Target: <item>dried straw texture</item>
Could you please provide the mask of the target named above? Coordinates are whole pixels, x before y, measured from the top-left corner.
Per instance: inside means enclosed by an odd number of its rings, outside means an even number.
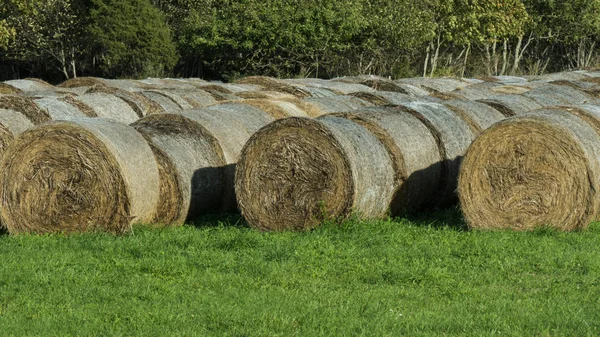
[[[428,91],[413,85],[396,81],[395,84],[401,89],[400,93],[404,93],[410,96],[417,97],[422,97],[427,96],[431,93]]]
[[[331,81],[359,84],[365,85],[378,91],[385,91],[401,93],[405,93],[404,89],[399,86],[393,81],[389,79],[370,75],[365,76],[347,77],[336,78]]]
[[[68,120],[85,117],[96,117],[94,116],[89,116],[89,107],[86,108],[81,105],[78,107],[70,103],[69,99],[52,97],[45,97],[45,98],[34,99],[35,104],[41,109],[47,112],[50,116],[52,120]],[[71,98],[71,102],[78,102]],[[86,110],[88,114],[84,113]],[[93,109],[91,112],[93,113]]]
[[[223,197],[220,209],[217,211],[228,212],[235,211],[237,208],[234,189],[234,184],[235,166],[238,160],[243,147],[251,136],[264,126],[274,121],[274,117],[262,110],[250,105],[231,102],[215,105],[205,108],[186,111],[182,113],[182,115],[200,125],[211,135],[216,139],[222,151],[222,156],[225,161],[225,167],[220,168],[224,177]]]
[[[493,82],[481,82],[483,83],[475,84],[456,89],[450,93],[461,97],[465,99],[474,100],[486,99],[496,94],[493,89],[498,87],[502,87],[503,85],[499,83]]]
[[[498,123],[482,134],[469,149],[462,166],[459,181],[459,194],[463,213],[470,228],[528,230],[543,226],[548,226],[565,231],[583,228],[598,217],[600,198],[597,187],[600,182],[600,129],[595,128],[570,112],[560,109],[552,109],[529,113],[511,118]]]
[[[6,95],[7,96],[0,96],[0,109],[7,109],[16,111],[21,113],[31,121],[35,125],[37,125],[51,120],[51,118],[47,111],[41,109],[36,105],[32,99],[26,97]]]
[[[142,136],[131,127],[108,119],[90,118],[78,120],[50,122],[24,132],[9,146],[0,162],[0,218],[11,234],[31,232],[35,233],[105,231],[118,234],[129,231],[131,223],[152,221],[158,200],[159,180],[157,165],[151,150]]]
[[[183,110],[182,106],[177,103],[174,99],[160,92],[154,91],[142,91],[141,94],[153,102],[159,105],[165,113],[175,113],[179,112]]]
[[[105,86],[94,86],[85,92],[88,93],[103,93],[112,95],[120,98],[130,105],[137,115],[141,118],[145,116],[153,114],[164,113],[165,111],[160,105],[138,92],[119,89]]]
[[[108,86],[105,80],[101,78],[91,77],[78,77],[69,79],[58,85],[58,87],[67,88],[89,87],[96,86]]]
[[[0,156],[14,139],[17,136],[26,130],[34,126],[32,122],[21,113],[13,110],[4,109],[0,109]]]
[[[4,83],[16,88],[24,92],[31,91],[38,91],[53,90],[54,86],[42,80],[36,79],[21,79],[17,80],[13,80],[5,81]]]
[[[374,106],[374,104],[360,98],[349,95],[337,95],[339,96],[323,97],[312,97],[303,99],[304,102],[309,104],[313,106],[317,109],[323,114],[345,112],[349,112],[355,109],[360,108]]]
[[[187,82],[183,80],[176,79],[162,78],[148,78],[137,81],[147,86],[157,89],[165,90],[176,89],[182,89],[186,90],[195,89],[198,87],[193,83]]]
[[[225,184],[225,178],[224,173],[225,161],[221,147],[215,137],[197,121],[180,114],[161,114],[146,117],[131,125],[147,139],[151,145],[159,163],[160,179],[160,192],[161,198],[157,206],[156,216],[154,222],[172,225],[179,225],[204,213],[214,213],[220,211]]]
[[[295,99],[296,97],[290,94],[286,93],[271,91],[243,91],[245,92],[240,92],[235,95],[238,97],[244,99]]]
[[[530,98],[526,97],[522,95],[496,95],[489,98],[478,101],[487,104],[499,111],[507,117],[525,113],[531,111],[542,108],[542,106],[534,100]]]
[[[431,206],[438,191],[442,173],[442,166],[445,158],[441,157],[436,138],[426,126],[417,118],[411,114],[392,107],[361,109],[351,113],[342,114],[342,117],[349,119],[361,125],[370,131],[385,147],[390,157],[395,174],[395,191],[389,207],[393,216],[422,209]]]
[[[278,119],[289,117],[317,117],[321,115],[321,111],[309,104],[294,98],[295,99],[289,100],[257,99],[248,99],[235,102],[226,102],[224,103],[246,104],[258,108],[272,116],[273,118]]]
[[[480,102],[467,100],[449,100],[442,103],[459,115],[466,121],[473,125],[477,131],[477,135],[481,132],[502,119],[507,118],[501,112],[486,104]]]
[[[120,98],[110,94],[98,93],[91,93],[75,97],[72,99],[90,107],[98,117],[109,118],[125,124],[129,124],[139,119],[138,115],[129,104]]]
[[[450,92],[455,90],[461,88],[468,86],[469,84],[465,82],[456,79],[448,78],[409,78],[401,79],[397,80],[397,82],[410,84],[421,88],[427,91],[434,92]]]
[[[0,95],[18,95],[23,94],[23,91],[20,89],[9,84],[0,82]]]
[[[236,191],[241,212],[251,226],[263,230],[306,230],[316,227],[324,217],[342,219],[354,212],[361,217],[372,219],[385,216],[394,193],[394,173],[391,160],[383,144],[366,129],[358,124],[340,117],[325,116],[318,119],[290,118],[277,121],[263,128],[249,140],[242,153],[236,173]]]
[[[290,94],[298,98],[310,97],[312,95],[300,86],[294,86],[284,81],[268,77],[260,76],[249,76],[236,81],[235,84],[239,84],[254,85],[263,88],[262,90],[279,92],[286,93]]]
[[[440,155],[444,160],[442,166],[442,174],[440,177],[439,188],[436,197],[436,204],[439,206],[446,206],[455,203],[456,199],[456,189],[460,164],[465,153],[476,136],[469,124],[453,111],[440,104],[433,103],[411,102],[398,107],[410,113],[424,123],[437,140]]]
[[[376,90],[372,88],[362,84],[352,83],[347,83],[336,81],[326,80],[314,78],[305,78],[301,79],[290,79],[282,80],[294,86],[311,87],[329,90],[338,94],[346,95],[357,92],[375,92]]]
[[[545,85],[536,87],[523,95],[530,98],[534,98],[539,104],[545,107],[560,105],[561,104],[550,104],[557,102],[563,102],[562,104],[576,105],[589,104],[596,104],[600,102],[590,95],[589,95],[583,90],[579,89],[579,90],[569,86],[553,84],[549,83]]]

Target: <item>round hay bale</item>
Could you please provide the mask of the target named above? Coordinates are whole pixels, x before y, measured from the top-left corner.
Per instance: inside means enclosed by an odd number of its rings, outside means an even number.
[[[347,83],[336,81],[326,80],[315,78],[304,78],[300,79],[290,79],[282,80],[294,86],[308,87],[312,87],[330,90],[341,95],[345,95],[357,92],[375,92],[376,90],[372,88],[362,84],[352,83]]]
[[[584,228],[592,221],[598,218],[600,199],[597,189],[600,179],[600,129],[594,128],[571,112],[560,109],[547,109],[510,118],[496,124],[481,135],[470,147],[463,162],[459,180],[459,195],[465,220],[472,229],[499,229],[530,230],[542,226],[548,226],[561,230],[572,230]]]
[[[295,116],[298,117],[309,117],[308,113],[301,108],[290,101],[277,100],[265,99],[247,99],[234,103],[241,104],[246,104],[258,108],[272,116],[273,118],[278,119]],[[318,116],[317,111],[314,107],[305,104],[306,107],[312,108],[311,113],[316,115],[311,116],[313,117]]]
[[[245,92],[240,92],[236,94],[237,97],[245,99],[295,99],[296,97],[290,94],[286,93],[270,91],[243,91]]]
[[[359,109],[355,112],[340,114],[341,116],[361,125],[370,131],[385,147],[391,159],[392,166],[395,173],[395,189],[394,196],[389,206],[392,216],[402,215],[407,212],[413,212],[431,206],[437,196],[442,173],[442,164],[446,158],[442,158],[438,146],[438,142],[428,127],[412,114],[390,107],[376,107],[378,108]]]
[[[393,81],[389,79],[376,76],[369,75],[367,76],[343,77],[334,79],[331,81],[337,81],[341,82],[348,83],[360,84],[365,85],[378,91],[385,91],[401,93],[406,93],[403,88],[402,88]]]
[[[0,95],[18,95],[23,94],[23,91],[9,84],[5,83],[0,83]]]
[[[202,213],[212,213],[220,211],[225,185],[224,174],[225,160],[223,156],[223,151],[217,140],[204,126],[194,119],[180,114],[161,114],[146,117],[132,124],[150,143],[159,164],[161,198],[157,206],[155,222],[173,225],[183,224],[187,220],[192,220]]]
[[[179,112],[183,110],[182,106],[177,103],[174,99],[166,95],[161,92],[153,91],[142,91],[141,94],[153,102],[159,105],[165,113],[175,113]]]
[[[493,88],[500,87],[504,85],[499,83],[493,82],[483,82],[479,84],[475,84],[463,87],[455,90],[450,93],[457,95],[465,99],[474,100],[486,99],[497,94],[493,90]]]
[[[440,157],[444,159],[442,166],[442,173],[440,177],[439,188],[436,198],[436,204],[441,207],[453,204],[456,200],[456,189],[459,169],[462,159],[467,149],[474,139],[476,135],[471,126],[453,111],[443,105],[434,103],[413,102],[400,105],[399,108],[410,113],[421,121],[430,131],[436,139],[440,153]]]
[[[499,111],[488,105],[480,102],[468,100],[452,100],[448,101],[444,101],[442,104],[449,108],[475,128],[478,134],[492,125],[507,117]]]
[[[36,105],[32,99],[26,97],[5,95],[7,96],[0,96],[0,109],[4,109],[13,110],[19,112],[29,119],[34,125],[37,125],[51,120],[51,118],[47,111],[42,110]]]
[[[88,89],[86,93],[101,93],[110,94],[120,98],[130,105],[137,115],[141,118],[148,115],[162,113],[166,111],[157,103],[138,92],[129,91],[105,86],[94,86]]]
[[[422,77],[418,78],[408,78],[400,79],[395,82],[400,83],[404,83],[412,85],[423,89],[429,92],[441,92],[441,93],[454,91],[454,90],[468,86],[468,84],[460,80],[451,78],[425,78]]]
[[[32,122],[21,113],[13,110],[4,109],[0,109],[0,156],[14,139],[16,137],[23,132],[28,129],[34,126]]]
[[[339,96],[323,97],[311,97],[303,99],[303,102],[307,103],[313,106],[322,112],[321,114],[335,113],[342,112],[348,112],[358,108],[373,106],[373,104],[360,98],[348,95],[337,95]]]
[[[518,95],[523,94],[533,89],[529,86],[523,85],[501,85],[503,86],[499,86],[491,88],[491,92],[499,94],[516,94]]]
[[[249,76],[236,81],[235,84],[246,84],[258,86],[262,88],[267,91],[272,91],[286,93],[290,94],[298,98],[310,97],[312,95],[302,88],[294,86],[285,82],[285,81],[263,76]]]
[[[527,97],[536,98],[540,101],[540,105],[545,106],[554,106],[547,102],[544,104],[544,100],[553,98],[554,101],[560,101],[564,102],[563,104],[575,105],[590,104],[599,104],[598,100],[584,90],[575,88],[570,86],[560,85],[549,83],[545,85],[536,87],[523,95]],[[560,105],[559,103],[554,105]]]
[[[231,212],[237,210],[234,188],[235,166],[238,161],[241,150],[251,136],[261,128],[275,120],[273,116],[262,110],[250,105],[233,102],[229,102],[200,109],[196,109],[183,112],[182,115],[202,126],[217,140],[221,148],[225,162],[225,167],[221,168],[225,183],[223,190],[223,197],[220,212]]]
[[[159,181],[157,165],[151,150],[142,136],[131,127],[108,119],[90,118],[77,120],[49,122],[24,132],[9,146],[0,162],[0,217],[10,233],[36,233],[105,231],[118,234],[129,231],[131,223],[152,221],[158,200]]]
[[[97,117],[89,114],[95,114],[93,110],[82,103],[74,100],[71,98],[66,98],[46,97],[44,98],[39,98],[34,100],[35,104],[41,109],[47,112],[50,116],[52,120],[68,120],[85,117]]]
[[[74,99],[73,100],[91,108],[96,116],[115,120],[125,124],[129,124],[139,119],[138,114],[132,109],[130,105],[120,98],[110,94],[98,93],[91,93],[71,98]]]
[[[250,139],[245,147],[238,163],[235,185],[240,211],[251,226],[263,230],[306,230],[316,227],[325,218],[342,219],[355,212],[358,216],[370,219],[384,217],[394,193],[394,173],[389,155],[382,143],[362,126],[344,118],[329,116],[324,116],[317,119],[310,119],[293,117],[274,122],[262,129]]]
[[[27,79],[10,80],[3,82],[6,84],[16,88],[24,92],[31,91],[44,91],[53,90],[54,86],[42,80],[38,79],[30,78],[25,78]]]
[[[65,81],[58,85],[58,87],[67,88],[71,88],[99,86],[108,86],[105,80],[101,78],[91,77],[75,77],[77,78],[72,78]]]
[[[478,101],[489,105],[499,111],[507,117],[508,117],[542,108],[542,106],[534,100],[525,96],[521,95],[497,95],[486,99],[478,100]]]
[[[403,93],[409,95],[409,96],[418,97],[428,96],[431,92],[413,85],[396,81],[395,84],[401,89],[400,93]]]

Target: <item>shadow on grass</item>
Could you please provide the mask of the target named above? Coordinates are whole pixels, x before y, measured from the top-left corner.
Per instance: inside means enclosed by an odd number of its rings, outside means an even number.
[[[228,214],[207,214],[203,215],[196,219],[187,223],[190,225],[199,228],[224,227],[246,228],[250,228],[242,216],[238,213],[230,213]]]
[[[468,231],[469,229],[462,215],[458,206],[454,206],[454,207],[442,209],[427,210],[406,215],[400,218],[395,218],[398,220],[404,219],[409,221],[413,224],[417,226],[445,229],[450,229],[458,231]]]

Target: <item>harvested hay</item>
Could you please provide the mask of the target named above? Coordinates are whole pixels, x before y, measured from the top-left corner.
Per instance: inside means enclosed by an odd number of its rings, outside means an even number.
[[[420,120],[409,113],[388,107],[379,107],[360,110],[350,113],[341,114],[341,116],[361,125],[370,131],[385,147],[391,159],[392,166],[395,173],[395,190],[393,198],[390,203],[389,208],[393,216],[415,211],[431,206],[438,191],[442,173],[442,164],[445,159],[441,157],[437,140],[428,128]]]
[[[74,101],[85,105],[92,109],[96,116],[115,120],[125,124],[129,124],[139,119],[138,115],[129,104],[120,98],[110,94],[98,93],[92,93],[72,98]]]
[[[599,104],[598,100],[584,90],[575,88],[567,85],[561,85],[548,83],[548,84],[536,87],[523,95],[527,97],[534,98],[541,105],[545,107],[555,106],[561,104],[551,104],[550,101],[558,102],[562,101],[562,104],[576,105],[589,104]]]
[[[446,206],[455,203],[456,199],[456,189],[460,164],[465,153],[472,142],[476,135],[471,125],[454,112],[443,105],[434,103],[412,102],[399,106],[399,109],[406,111],[421,121],[430,131],[434,136],[438,144],[439,153],[441,158],[444,158],[442,165],[442,172],[439,183],[439,187],[435,202],[439,206]]]
[[[0,96],[0,109],[4,109],[13,110],[21,113],[31,121],[35,125],[37,125],[51,120],[51,118],[47,111],[39,108],[32,99],[24,97],[18,96],[13,96],[7,95],[5,96]]]
[[[316,227],[325,218],[342,219],[355,212],[358,216],[371,219],[385,216],[394,193],[394,173],[389,155],[382,143],[362,126],[344,118],[323,115],[320,119],[290,118],[277,121],[263,128],[250,139],[244,148],[237,167],[235,187],[241,212],[251,226],[263,230],[306,230]]]
[[[26,130],[34,126],[32,122],[21,113],[13,110],[4,109],[0,109],[0,155],[4,152],[8,146],[14,139],[17,136]]]
[[[147,140],[151,145],[159,163],[160,179],[160,197],[154,222],[172,225],[179,225],[204,213],[216,212],[220,210],[225,186],[224,173],[225,161],[221,147],[215,137],[200,123],[194,119],[180,114],[161,114],[146,117],[132,124]]]
[[[379,92],[375,93],[367,92],[358,92],[356,93],[350,94],[355,97],[359,98],[365,101],[369,102],[375,106],[379,106],[390,105],[391,103],[385,98],[380,95],[379,96]],[[404,102],[408,102],[413,101],[408,95],[400,94],[398,95],[402,95],[406,98]]]
[[[141,118],[145,116],[153,114],[164,113],[164,109],[157,103],[138,92],[129,91],[105,86],[93,86],[85,93],[101,93],[110,94],[120,98],[130,105],[137,115]]]
[[[88,87],[97,86],[95,87],[102,86],[108,86],[105,80],[101,78],[91,77],[78,77],[69,79],[58,85],[58,87],[67,88]]]
[[[303,99],[303,103],[304,102],[313,106],[320,111],[321,111],[321,115],[331,113],[348,112],[353,110],[359,108],[374,106],[373,104],[367,101],[354,96],[346,95],[337,95],[339,96],[323,97],[312,97]]]
[[[547,226],[566,231],[584,228],[592,221],[597,220],[600,207],[600,195],[597,190],[600,180],[600,129],[592,126],[571,112],[556,108],[538,111],[514,117],[498,123],[482,134],[469,148],[461,169],[458,189],[464,217],[471,228],[482,229],[498,229],[531,230],[541,226]],[[600,116],[588,114],[586,118],[592,120]]]
[[[298,117],[309,117],[308,113],[303,110],[296,105],[290,102],[276,100],[266,99],[247,99],[237,102],[226,102],[229,103],[234,103],[242,105],[249,105],[257,108],[267,113],[275,119],[278,119],[295,116]],[[307,104],[304,105],[312,109],[310,113],[314,116],[318,116],[316,109],[315,109]]]
[[[174,99],[160,92],[149,90],[151,91],[144,91],[140,92],[142,95],[160,106],[165,113],[175,113],[183,110],[182,106],[177,103]]]
[[[481,102],[489,105],[499,111],[507,117],[525,113],[531,111],[542,108],[542,107],[539,103],[532,99],[522,95],[497,95],[486,99],[478,100]]]
[[[237,97],[245,99],[296,99],[296,97],[290,94],[286,93],[270,91],[247,91],[243,92],[240,92],[236,94]]]
[[[336,81],[319,79],[317,78],[304,78],[300,79],[287,79],[282,81],[296,87],[311,87],[330,90],[331,91],[341,95],[345,95],[357,92],[375,92],[376,90],[372,88],[362,84],[354,83],[348,83]]]
[[[444,101],[442,104],[449,108],[475,128],[478,134],[492,125],[507,117],[499,111],[488,105],[480,102],[467,100],[451,100],[449,101]]]
[[[471,85],[457,89],[451,92],[452,94],[457,95],[465,99],[474,100],[486,99],[497,94],[492,89],[503,86],[502,84],[494,82],[481,82],[483,83],[475,84]]]
[[[234,185],[235,166],[238,160],[243,147],[251,136],[261,128],[275,120],[271,115],[258,108],[248,105],[231,102],[229,103],[215,105],[205,108],[186,111],[182,113],[182,115],[204,127],[218,142],[222,151],[226,166],[221,168],[224,178],[223,197],[221,206],[219,211],[226,212],[236,211],[237,206],[235,198]]]
[[[294,86],[285,82],[284,81],[268,77],[260,76],[249,76],[236,81],[235,84],[246,84],[255,85],[261,87],[266,91],[272,91],[290,94],[298,98],[310,97],[312,95],[302,88],[297,86]]]
[[[82,103],[71,98],[72,97],[67,98],[45,97],[45,98],[34,99],[35,104],[41,109],[47,112],[50,116],[52,120],[68,120],[85,117],[96,117],[94,111],[89,107]]]
[[[157,165],[151,150],[142,136],[131,127],[108,119],[88,118],[79,120],[50,122],[24,132],[9,147],[0,161],[0,217],[10,233],[37,233],[103,231],[119,234],[129,231],[131,223],[152,221],[158,199],[159,182]]]
[[[23,91],[9,84],[4,83],[0,83],[0,94],[5,95],[18,95],[23,94]]]
[[[405,93],[404,89],[399,86],[392,80],[376,76],[358,76],[354,77],[343,77],[334,79],[331,81],[335,81],[347,83],[360,84],[365,85],[378,91],[385,91],[401,93]]]
[[[404,83],[416,86],[430,92],[439,92],[441,93],[454,91],[454,90],[468,86],[469,84],[457,79],[449,78],[426,78],[421,77],[417,78],[407,78],[396,80],[396,83]]]
[[[27,79],[9,80],[4,82],[4,83],[12,86],[24,92],[33,91],[46,91],[55,89],[55,87],[48,83],[40,79],[30,78],[25,78]]]
[[[503,86],[499,86],[492,88],[491,87],[491,91],[498,94],[514,94],[518,95],[523,94],[531,90],[532,88],[528,86],[522,85],[501,85]]]

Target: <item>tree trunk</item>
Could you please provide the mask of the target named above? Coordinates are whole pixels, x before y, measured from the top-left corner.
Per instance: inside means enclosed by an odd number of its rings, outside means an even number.
[[[508,39],[505,38],[503,42],[503,52],[502,57],[503,55],[503,61],[502,68],[500,74],[500,75],[504,75],[506,72],[508,61]]]
[[[515,48],[514,58],[512,67],[509,74],[513,75],[515,74],[519,67],[520,62],[522,55],[521,49],[523,40],[523,36],[521,34],[518,39]]]
[[[431,44],[429,44],[426,49],[426,56],[424,64],[423,77],[426,77],[427,75],[428,65],[430,56]]]
[[[461,77],[464,77],[465,75],[466,70],[468,62],[468,58],[471,47],[471,44],[469,43],[468,42],[467,47],[465,54],[462,71],[461,73]]]
[[[437,43],[433,59],[432,60],[432,65],[431,70],[430,77],[433,77],[434,75],[435,69],[436,71],[439,56],[439,52],[441,44],[441,38],[439,34],[437,38]]]

